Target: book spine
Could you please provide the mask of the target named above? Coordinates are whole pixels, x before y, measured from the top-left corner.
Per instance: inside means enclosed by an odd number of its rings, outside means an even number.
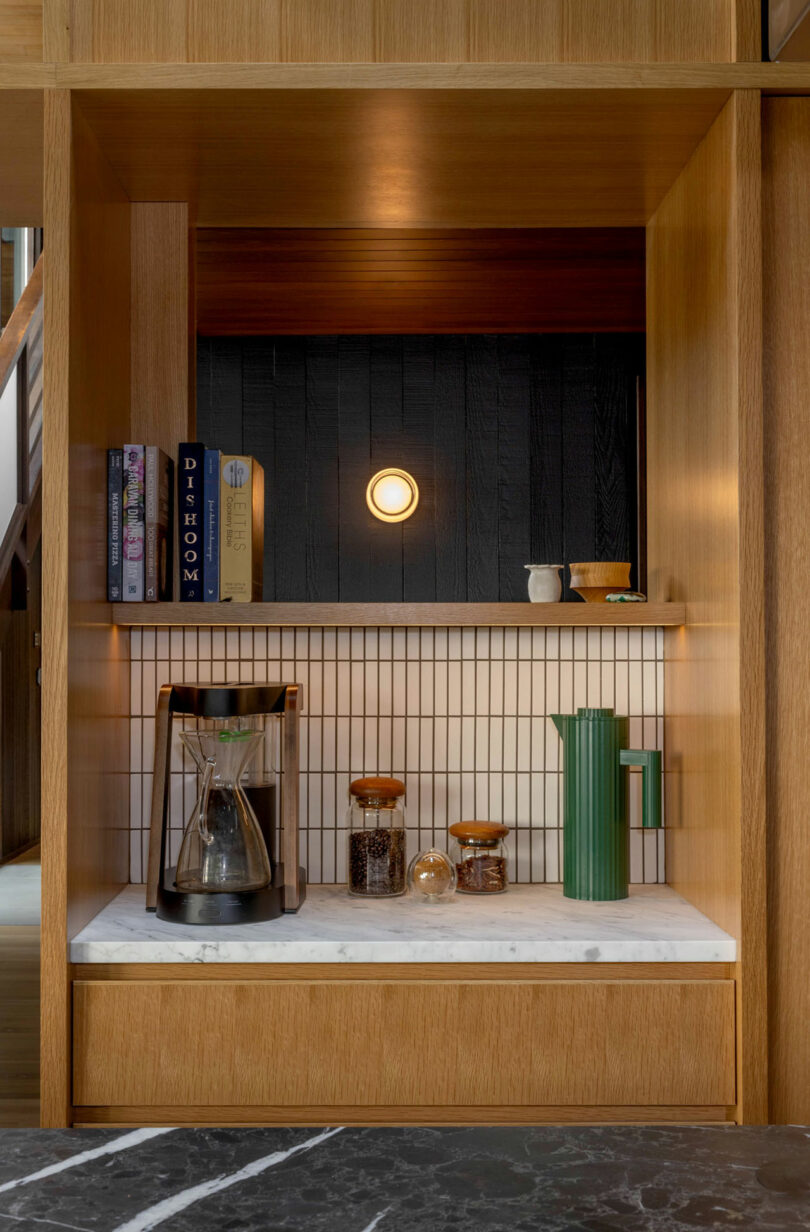
[[[145,455],[145,600],[150,602],[165,601],[171,599],[172,581],[171,521],[173,462],[159,447],[146,446]]]
[[[252,472],[253,484],[252,499],[252,600],[259,603],[263,600],[264,521],[265,511],[264,473],[261,465],[253,459]]]
[[[261,598],[262,588],[261,545],[263,541],[263,489],[261,469],[251,457],[224,455],[221,460],[220,553],[220,598],[243,602]]]
[[[204,445],[196,443],[182,443],[178,451],[178,528],[180,579],[180,600],[186,602],[203,601],[203,493]]]
[[[173,460],[161,451],[159,467],[158,528],[158,600],[163,601],[171,601],[173,594],[173,521],[174,465]]]
[[[120,602],[122,598],[123,577],[122,558],[123,514],[123,449],[109,449],[108,454],[107,483],[108,505],[107,576],[107,597],[110,602]]]
[[[204,518],[203,541],[203,576],[204,602],[217,602],[220,596],[219,579],[220,500],[220,459],[221,455],[219,450],[206,450],[204,466]]]
[[[126,444],[124,448],[124,469],[125,481],[123,501],[124,514],[123,561],[123,600],[131,602],[144,601],[145,478],[144,471],[144,445]]]
[[[153,446],[145,446],[145,540],[144,563],[144,599],[148,602],[156,602],[158,597],[158,484],[159,449]]]

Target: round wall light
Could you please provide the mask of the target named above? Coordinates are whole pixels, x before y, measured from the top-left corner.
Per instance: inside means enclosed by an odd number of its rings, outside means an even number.
[[[388,522],[400,522],[409,517],[417,507],[419,496],[418,486],[412,476],[405,471],[397,468],[387,468],[376,473],[369,481],[366,492],[366,500],[371,513],[379,519]]]

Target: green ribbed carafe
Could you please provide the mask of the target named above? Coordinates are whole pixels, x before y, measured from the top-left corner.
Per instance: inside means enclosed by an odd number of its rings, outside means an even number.
[[[634,764],[643,767],[643,826],[658,828],[661,824],[661,753],[656,750],[632,750],[625,748],[629,735],[629,719],[615,716],[610,708],[579,708],[577,715],[551,715],[563,742],[564,814],[564,896],[577,900],[606,901],[626,898],[628,893],[629,840],[627,767]]]

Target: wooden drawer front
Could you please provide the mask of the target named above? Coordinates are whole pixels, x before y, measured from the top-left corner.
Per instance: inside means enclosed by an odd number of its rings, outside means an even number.
[[[74,1103],[78,1105],[453,1105],[524,1104],[718,1105],[734,1103],[734,1003],[732,981],[411,982],[407,981],[78,981],[74,986]]]

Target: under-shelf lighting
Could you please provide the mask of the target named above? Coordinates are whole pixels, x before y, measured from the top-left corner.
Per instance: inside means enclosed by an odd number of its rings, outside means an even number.
[[[366,500],[371,513],[379,519],[388,522],[400,522],[411,516],[418,504],[419,492],[416,482],[408,472],[397,468],[387,468],[378,472],[370,479],[366,491]]]

